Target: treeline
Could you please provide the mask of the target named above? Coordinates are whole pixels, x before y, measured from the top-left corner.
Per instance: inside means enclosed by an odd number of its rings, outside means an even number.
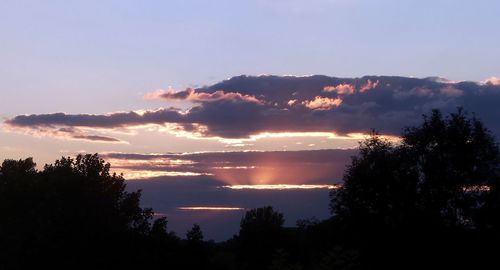
[[[500,152],[496,140],[480,121],[460,110],[445,117],[438,110],[424,117],[420,126],[405,129],[399,142],[390,142],[375,134],[360,144],[359,155],[353,158],[345,173],[342,187],[331,192],[331,217],[326,220],[300,220],[294,228],[284,228],[284,216],[268,206],[247,211],[241,221],[239,233],[230,240],[219,243],[204,240],[202,229],[196,224],[182,238],[169,231],[166,217],[155,219],[153,210],[140,207],[140,192],[126,192],[123,176],[110,173],[110,165],[97,155],[80,155],[75,158],[63,158],[39,171],[31,158],[23,160],[5,160],[0,167],[0,269],[64,268],[69,269],[250,269],[421,269],[433,268],[454,269],[497,269],[500,265],[497,255],[500,250]]]

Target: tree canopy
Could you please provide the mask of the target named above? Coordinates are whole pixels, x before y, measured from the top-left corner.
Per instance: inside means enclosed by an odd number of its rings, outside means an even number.
[[[352,158],[352,162],[345,172],[343,187],[331,192],[331,209],[335,219],[349,228],[347,234],[355,235],[356,241],[367,243],[379,241],[390,242],[400,247],[405,246],[400,240],[411,244],[412,248],[433,249],[420,241],[431,243],[435,246],[445,245],[447,251],[459,249],[471,251],[468,255],[473,254],[471,247],[479,234],[490,233],[499,229],[497,220],[498,214],[498,186],[500,174],[499,150],[498,145],[493,136],[474,116],[470,117],[461,108],[446,117],[436,110],[424,117],[421,126],[406,128],[400,142],[390,142],[375,133],[365,141],[361,142],[358,156]],[[450,252],[449,256],[461,254]]]
[[[21,261],[26,264],[39,260],[55,260],[54,254],[58,254],[57,259],[68,264],[71,258],[89,257],[88,263],[98,263],[105,254],[112,250],[111,254],[130,253],[126,249],[138,243],[139,239],[148,237],[154,228],[155,234],[166,234],[166,229],[161,220],[154,222],[152,209],[139,207],[141,192],[126,192],[123,176],[110,173],[110,165],[96,155],[78,155],[75,159],[63,157],[51,165],[46,165],[42,171],[36,170],[36,165],[31,158],[23,160],[5,160],[0,168],[0,211],[3,222],[0,222],[0,234],[2,263]],[[121,262],[117,258],[115,263]]]

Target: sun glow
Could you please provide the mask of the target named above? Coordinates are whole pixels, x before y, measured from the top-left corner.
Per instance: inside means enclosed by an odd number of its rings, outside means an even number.
[[[191,207],[180,207],[176,208],[179,210],[194,211],[238,211],[245,210],[244,208],[236,207],[220,207],[202,206],[193,206]]]
[[[222,188],[224,188],[236,190],[243,190],[247,189],[256,190],[293,190],[316,189],[337,189],[341,186],[339,185],[324,185],[316,184],[318,185],[308,184],[272,184],[268,185],[230,185],[222,186]]]

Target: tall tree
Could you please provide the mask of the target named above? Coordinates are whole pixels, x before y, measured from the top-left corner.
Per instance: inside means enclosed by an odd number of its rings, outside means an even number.
[[[444,118],[439,111],[435,110],[428,116],[424,116],[421,125],[405,129],[400,142],[392,143],[375,134],[360,144],[359,156],[353,158],[345,173],[343,186],[331,193],[331,209],[337,224],[344,224],[345,234],[351,236],[350,240],[359,243],[365,250],[369,250],[373,260],[391,253],[395,258],[413,253],[401,251],[410,248],[416,253],[420,252],[421,258],[424,253],[442,260],[446,258],[465,257],[483,249],[478,248],[478,240],[484,245],[486,229],[497,232],[499,221],[500,152],[494,137],[483,125],[481,121],[460,109]]]
[[[246,212],[240,223],[240,231],[238,239],[240,257],[246,262],[247,262],[250,269],[261,268],[267,267],[271,262],[273,255],[283,244],[284,231],[283,230],[284,219],[283,214],[275,211],[271,206],[253,209]]]

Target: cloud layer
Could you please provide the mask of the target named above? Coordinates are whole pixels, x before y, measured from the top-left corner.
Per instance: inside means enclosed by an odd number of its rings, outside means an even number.
[[[500,123],[495,119],[500,119],[500,85],[495,77],[481,83],[471,82],[452,82],[437,78],[427,78],[421,79],[404,77],[370,76],[359,78],[339,78],[315,75],[306,77],[284,76],[238,76],[207,87],[177,91],[158,91],[145,96],[149,99],[160,99],[165,101],[180,100],[191,102],[192,106],[187,110],[170,107],[154,110],[123,112],[99,115],[54,113],[55,114],[20,115],[6,121],[7,125],[18,129],[43,130],[57,130],[63,128],[99,128],[106,129],[123,128],[146,125],[174,126],[173,131],[184,131],[201,137],[244,138],[261,133],[328,132],[339,134],[362,133],[374,128],[385,134],[398,135],[405,126],[416,124],[420,119],[421,115],[435,108],[440,109],[446,112],[455,110],[456,106],[462,106],[468,111],[476,113],[495,133],[500,134]],[[101,136],[90,134],[77,134],[80,139],[98,140]]]
[[[149,172],[148,177],[154,176],[156,171],[159,176],[163,176],[167,172],[174,176],[178,176],[186,173],[202,175],[207,175],[225,185],[244,185],[295,184],[331,184],[338,183],[342,177],[346,165],[352,156],[356,154],[357,150],[350,149],[346,150],[336,149],[331,150],[291,151],[269,151],[265,152],[253,151],[215,152],[179,154],[143,154],[109,153],[103,156],[106,160],[110,161],[115,171],[120,172],[124,171],[132,175],[136,172]]]

